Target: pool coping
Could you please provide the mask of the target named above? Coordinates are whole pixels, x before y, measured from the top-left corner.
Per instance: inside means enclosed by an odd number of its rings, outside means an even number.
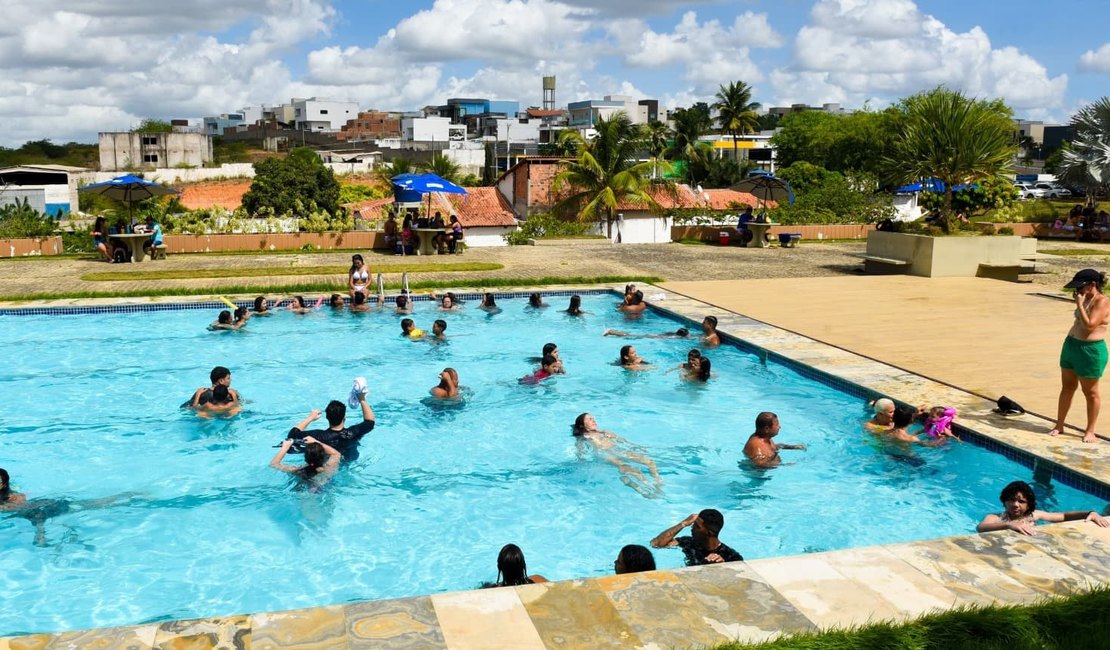
[[[907,620],[928,612],[964,604],[1024,603],[1110,584],[1110,530],[1082,522],[1039,527],[1040,536],[1029,538],[1006,532],[954,537],[630,575],[578,579],[512,588],[457,592],[293,610],[27,636],[0,638],[0,648],[157,647],[196,642],[199,647],[423,647],[462,648],[627,647],[709,645],[731,641],[759,641],[785,634],[885,620]],[[660,288],[651,308],[693,323],[713,314],[727,342],[857,397],[889,396],[907,404],[946,404],[959,409],[963,435],[1053,478],[1100,496],[1110,495],[1110,455],[1102,451],[1107,445],[1083,446],[1068,437],[1053,439],[1013,426],[1028,420],[992,415],[993,403],[951,387]],[[225,304],[204,298],[186,302],[175,296],[175,303],[153,300],[74,305],[72,300],[58,311],[57,300],[16,308],[66,313],[161,310],[172,308],[222,308]],[[609,293],[612,287],[579,286],[494,291],[497,297],[518,297],[538,290],[546,296]]]

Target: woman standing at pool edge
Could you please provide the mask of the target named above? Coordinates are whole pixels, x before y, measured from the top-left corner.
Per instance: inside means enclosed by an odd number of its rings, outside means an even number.
[[[1075,320],[1064,341],[1060,356],[1061,378],[1061,389],[1058,401],[1057,420],[1048,435],[1056,436],[1063,432],[1066,419],[1076,388],[1081,387],[1086,403],[1087,424],[1082,441],[1086,443],[1098,442],[1095,431],[1100,409],[1099,381],[1107,365],[1108,355],[1106,343],[1107,322],[1110,317],[1110,300],[1102,293],[1107,277],[1094,269],[1085,269],[1078,272],[1064,288],[1074,290],[1075,310]]]
[[[361,254],[354,254],[352,257],[352,264],[349,270],[348,286],[349,290],[349,295],[353,299],[355,293],[360,292],[366,295],[369,281],[369,271]]]

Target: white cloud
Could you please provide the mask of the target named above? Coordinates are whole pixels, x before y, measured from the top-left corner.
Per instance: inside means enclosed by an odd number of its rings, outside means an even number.
[[[818,0],[811,13],[811,23],[801,28],[795,41],[793,66],[772,72],[771,82],[780,103],[837,101],[854,106],[870,99],[879,104],[938,85],[945,85],[975,96],[1000,97],[1019,110],[1061,108],[1069,77],[1064,74],[1050,78],[1046,68],[1032,57],[1013,47],[994,48],[985,32],[979,26],[959,34],[934,17],[921,13],[912,0]]]
[[[1103,73],[1110,73],[1110,43],[1106,43],[1096,50],[1089,50],[1080,57],[1079,64],[1079,68],[1085,71]]]

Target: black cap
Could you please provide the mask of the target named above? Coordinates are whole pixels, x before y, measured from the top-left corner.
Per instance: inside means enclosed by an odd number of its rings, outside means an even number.
[[[1079,289],[1091,283],[1096,283],[1100,284],[1104,281],[1101,273],[1093,269],[1083,269],[1075,274],[1072,280],[1065,285],[1064,289]]]

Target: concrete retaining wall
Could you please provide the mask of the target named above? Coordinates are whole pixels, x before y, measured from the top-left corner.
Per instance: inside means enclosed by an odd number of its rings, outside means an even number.
[[[898,267],[899,271],[914,275],[928,277],[975,277],[981,273],[980,264],[993,265],[1020,266],[1022,238],[1017,236],[965,236],[935,237],[872,230],[867,238],[867,255],[910,262],[907,267]]]
[[[200,235],[168,234],[163,237],[169,254],[180,253],[298,250],[310,245],[319,249],[366,249],[385,248],[384,234],[376,231],[353,231],[355,232],[248,234],[222,234]]]

